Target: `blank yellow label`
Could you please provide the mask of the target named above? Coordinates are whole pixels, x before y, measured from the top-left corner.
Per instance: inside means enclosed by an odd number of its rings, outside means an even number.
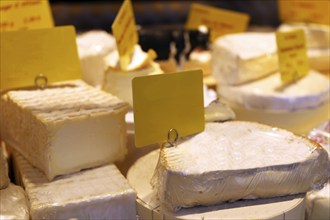
[[[309,71],[309,64],[307,54],[305,34],[303,30],[295,30],[288,32],[277,32],[276,34],[277,46],[279,62],[279,66],[283,83],[289,83],[298,79],[306,75]]]
[[[192,4],[186,25],[186,28],[196,30],[199,26],[203,25],[207,26],[210,30],[210,40],[213,42],[216,38],[226,34],[243,32],[246,31],[247,26],[250,18],[248,14],[236,12],[228,10],[207,6],[199,4]]]
[[[81,79],[81,70],[77,51],[75,30],[73,26],[65,26],[63,27],[59,27],[47,29],[29,30],[2,32],[0,34],[1,45],[0,49],[1,55],[0,57],[1,61],[0,72],[1,90],[19,87],[30,86],[34,85],[35,77],[41,74],[45,75],[48,79],[49,83],[66,80],[77,79]]]
[[[134,51],[134,47],[138,42],[138,37],[135,20],[132,5],[130,0],[125,0],[118,13],[112,25],[112,30],[114,37],[115,37],[120,58],[120,63],[121,69],[126,70],[131,60],[131,56]]]
[[[193,70],[191,71],[172,73],[133,78],[133,89],[134,122],[135,130],[135,146],[141,147],[156,143],[164,143],[167,139],[169,129],[176,129],[181,137],[197,133],[203,131],[205,126],[203,100],[203,79],[201,70]]]
[[[330,0],[279,0],[279,11],[281,20],[285,22],[300,22],[313,23],[330,24]]]
[[[48,0],[0,0],[0,11],[1,15],[0,18],[0,31],[12,31],[24,29],[31,29],[50,28],[54,26],[54,24]]]

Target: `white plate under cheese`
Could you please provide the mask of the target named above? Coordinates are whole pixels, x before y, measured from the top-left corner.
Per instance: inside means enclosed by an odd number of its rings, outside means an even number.
[[[207,123],[204,131],[196,135],[184,139],[174,147],[162,147],[160,154],[160,160],[157,166],[153,183],[161,203],[170,210],[177,210],[183,207],[192,207],[200,205],[206,206],[228,201],[235,201],[241,199],[250,199],[289,195],[306,192],[315,187],[321,187],[328,179],[328,169],[329,164],[327,151],[307,139],[297,136],[287,131],[251,122],[237,122],[213,123]]]
[[[59,177],[50,182],[38,169],[32,167],[22,156],[15,152],[14,155],[15,167],[17,171],[16,179],[20,180],[26,191],[31,204],[30,208],[30,212],[32,219],[126,219],[136,219],[136,203],[135,205],[136,194],[130,186],[125,178],[119,171],[115,165],[108,165],[92,169],[86,170],[76,173]]]
[[[82,83],[68,85],[61,85],[40,90],[23,90],[11,91],[1,97],[1,135],[3,140],[18,151],[32,164],[44,172],[49,180],[58,175],[66,174],[84,169],[114,162],[123,159],[127,151],[126,142],[126,132],[125,115],[128,109],[128,105],[116,97]]]
[[[258,79],[271,73],[276,71],[278,68],[278,60],[276,50],[276,39],[274,33],[244,33],[240,34],[233,34],[218,38],[212,45],[212,57],[211,61],[212,65],[212,73],[217,82],[221,84],[238,85],[253,80]]]

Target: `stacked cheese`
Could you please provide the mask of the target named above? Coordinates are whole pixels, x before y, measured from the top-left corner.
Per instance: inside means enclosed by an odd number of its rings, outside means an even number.
[[[330,71],[330,26],[328,25],[315,24],[295,23],[284,23],[279,27],[279,31],[288,31],[298,29],[303,29],[306,35],[306,41],[308,49],[308,55],[310,63],[310,66],[314,69],[321,71]]]
[[[327,114],[329,107],[329,92],[330,86],[327,77],[315,71],[311,70],[307,76],[288,85],[283,86],[280,79],[280,73],[276,72],[278,69],[278,63],[276,51],[276,42],[274,33],[244,33],[240,34],[227,35],[216,40],[213,46],[212,68],[213,74],[217,81],[217,91],[223,101],[230,105],[236,113],[237,119],[242,120],[251,120],[287,129],[296,133],[305,134],[318,123],[327,119]]]
[[[235,201],[241,199],[253,199],[296,194],[306,192],[313,188],[319,188],[328,180],[329,174],[327,168],[329,167],[328,154],[324,149],[305,138],[296,136],[290,132],[255,123],[243,122],[207,123],[204,132],[183,139],[174,147],[162,147],[160,154],[160,159],[157,166],[153,183],[161,203],[167,208],[175,211],[183,207],[191,207],[201,205],[206,206],[228,201]]]
[[[20,180],[29,196],[31,207],[30,211],[32,219],[70,219],[74,218],[79,219],[135,219],[136,213],[135,203],[136,195],[115,165],[108,165],[83,171],[69,175],[60,176],[51,182],[37,169],[31,166],[22,156],[15,152],[14,154],[16,170],[20,171],[15,177]]]
[[[2,146],[0,148],[0,219],[5,219],[12,220],[17,219],[28,220],[29,218],[28,202],[24,191],[22,188],[11,183],[8,176],[8,166],[7,161],[3,153],[4,150]]]
[[[155,63],[156,54],[153,50],[149,50],[147,53],[143,51],[139,45],[136,45],[134,52],[131,58],[131,62],[126,70],[121,70],[119,63],[119,55],[116,46],[115,40],[113,36],[103,31],[91,31],[77,37],[78,49],[83,71],[83,79],[90,84],[101,88],[127,102],[132,106],[132,95],[131,82],[134,77],[143,76],[162,73],[159,64]]]
[[[14,159],[16,163],[16,177],[26,189],[31,205],[31,215],[33,219],[84,218],[93,218],[97,219],[114,218],[130,219],[135,218],[135,194],[129,187],[124,177],[120,175],[118,169],[113,165],[106,165],[124,158],[127,151],[126,142],[126,132],[125,115],[128,109],[128,105],[116,97],[92,87],[80,81],[72,81],[55,85],[51,85],[43,90],[22,90],[10,91],[1,97],[1,135],[4,141],[14,149]],[[95,168],[89,170],[73,173],[84,169]]]

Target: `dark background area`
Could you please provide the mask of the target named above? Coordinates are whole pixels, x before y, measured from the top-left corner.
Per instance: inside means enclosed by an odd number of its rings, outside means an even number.
[[[176,60],[178,61],[181,54],[186,46],[184,35],[187,31],[183,28],[185,23],[192,3],[197,3],[250,14],[250,26],[267,27],[275,27],[279,25],[278,6],[278,0],[220,0],[196,1],[162,0],[132,0],[136,23],[138,25],[139,43],[145,51],[151,48],[157,52],[158,56],[158,60],[168,59],[170,52],[170,44],[174,41],[176,49]],[[78,34],[86,31],[98,29],[104,30],[111,33],[111,26],[124,0],[82,0],[78,1],[50,0],[51,8],[54,20],[56,26],[69,25],[74,25]],[[191,50],[197,47],[208,48],[208,36],[202,36],[198,33],[190,31],[190,38]],[[186,56],[190,55],[187,52]]]
[[[141,1],[132,0],[136,21],[137,24],[143,27],[154,26],[162,26],[183,25],[187,18],[191,3],[199,3],[231,10],[247,13],[251,16],[250,25],[272,26],[276,26],[279,24],[277,0],[220,0],[198,1],[159,0],[139,0]],[[111,25],[115,18],[123,1],[121,0],[98,0],[90,1],[84,0],[76,1],[50,0],[52,10],[56,26],[57,25],[74,25],[78,31],[84,31],[94,29],[101,29],[111,31]]]

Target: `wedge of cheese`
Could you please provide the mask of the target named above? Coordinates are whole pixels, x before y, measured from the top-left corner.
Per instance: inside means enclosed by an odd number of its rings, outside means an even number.
[[[274,72],[278,69],[278,59],[276,51],[277,50],[276,43],[276,39],[274,33],[244,33],[240,34],[231,34],[217,39],[212,46],[212,58],[211,63],[213,76],[219,84],[237,85],[260,78]]]
[[[205,206],[216,204],[227,201],[233,201],[241,199],[252,199],[288,195],[306,192],[313,188],[319,188],[328,181],[329,174],[328,170],[329,162],[327,152],[317,144],[306,139],[295,135],[287,131],[256,123],[235,121],[236,122],[212,123],[206,124],[205,131],[193,136],[184,139],[174,147],[162,147],[160,157],[153,180],[153,185],[156,190],[161,203],[168,209],[176,211],[182,207]]]
[[[17,172],[16,177],[23,185],[27,193],[30,203],[30,214],[33,219],[125,219],[136,219],[136,194],[127,181],[117,168],[116,166],[112,164],[92,169],[85,170],[77,173],[61,176],[49,182],[42,172],[32,166],[18,153],[14,151],[14,162]]]
[[[8,164],[6,158],[4,156],[2,147],[0,145],[0,190],[6,188],[8,185],[10,181],[8,175]]]
[[[22,187],[14,185],[15,184],[9,184],[7,188],[0,191],[0,219],[3,220],[29,220],[29,202],[25,192],[22,188]]]
[[[22,154],[31,164],[44,172],[49,180],[53,179],[55,176],[69,173],[109,163],[123,159],[127,151],[126,144],[126,132],[125,115],[128,109],[128,105],[116,97],[81,83],[50,87],[44,90],[29,90],[11,91],[1,97],[1,133],[2,139]]]

